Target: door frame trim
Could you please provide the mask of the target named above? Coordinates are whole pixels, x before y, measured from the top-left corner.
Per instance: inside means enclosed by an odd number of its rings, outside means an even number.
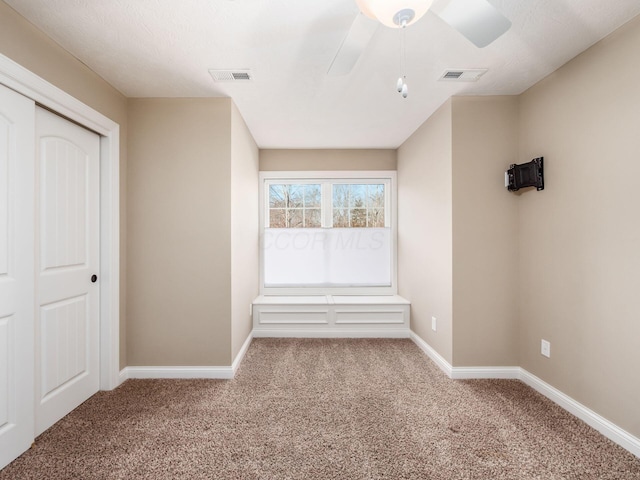
[[[101,268],[100,293],[101,297],[100,312],[100,390],[110,390],[118,386],[120,381],[119,375],[120,285],[120,155],[120,128],[117,123],[0,53],[0,83],[46,107],[100,134],[100,256]]]

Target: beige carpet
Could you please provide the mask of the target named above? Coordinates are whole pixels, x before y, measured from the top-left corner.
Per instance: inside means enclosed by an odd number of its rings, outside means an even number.
[[[0,472],[0,479],[403,479],[640,479],[640,461],[520,382],[504,380],[449,381],[410,340],[345,340],[255,339],[234,381],[180,380],[130,380],[113,392],[100,392],[38,438],[34,447]]]

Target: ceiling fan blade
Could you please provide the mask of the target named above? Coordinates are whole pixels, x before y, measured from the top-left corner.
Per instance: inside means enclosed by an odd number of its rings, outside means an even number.
[[[499,12],[495,7],[485,0],[452,0],[443,8],[438,9],[434,8],[432,10],[446,22],[458,31],[479,48],[483,48],[491,43],[506,32],[511,27],[511,21]]]
[[[378,27],[379,23],[366,17],[363,13],[359,13],[352,24],[349,31],[344,39],[335,56],[331,64],[327,73],[330,76],[339,76],[348,74],[352,69],[369,42]]]

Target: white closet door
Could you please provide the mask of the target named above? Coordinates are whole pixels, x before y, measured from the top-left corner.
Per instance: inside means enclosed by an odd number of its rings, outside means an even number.
[[[43,109],[36,108],[36,152],[38,208],[36,258],[36,385],[35,432],[37,436],[98,391],[99,385],[99,163],[100,144],[99,136]]]
[[[34,238],[33,234],[34,222],[34,102],[0,85],[0,468],[2,468],[30,447],[34,437],[33,401],[34,397],[34,317]]]

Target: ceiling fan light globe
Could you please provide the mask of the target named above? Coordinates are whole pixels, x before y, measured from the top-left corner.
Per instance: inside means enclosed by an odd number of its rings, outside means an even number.
[[[375,15],[372,11],[370,7],[370,3],[372,3],[368,0],[355,0],[358,7],[362,14],[371,19],[376,20],[378,20],[377,19]]]
[[[357,0],[368,4],[369,9],[382,24],[391,28],[402,28],[402,18],[409,18],[405,15],[398,15],[404,10],[409,11],[413,11],[413,17],[406,21],[406,26],[413,24],[423,16],[432,5],[433,0]]]

